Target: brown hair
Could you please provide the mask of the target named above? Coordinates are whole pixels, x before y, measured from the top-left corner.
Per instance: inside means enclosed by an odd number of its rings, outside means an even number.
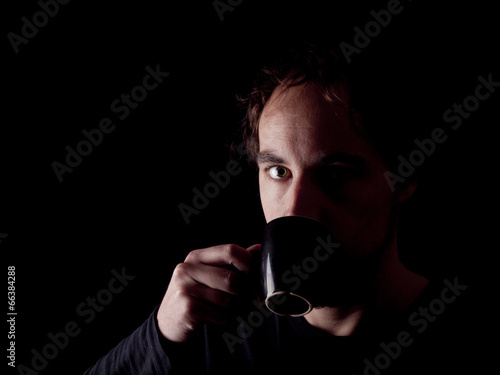
[[[258,128],[260,117],[266,104],[274,90],[278,87],[288,88],[309,83],[316,83],[320,85],[324,99],[345,106],[349,109],[349,104],[339,88],[339,84],[347,90],[347,81],[342,68],[343,63],[332,50],[323,45],[302,41],[296,42],[278,51],[277,55],[268,63],[263,66],[254,79],[253,87],[249,94],[244,97],[239,96],[238,99],[241,105],[246,111],[241,134],[245,151],[250,161],[254,161],[259,148]]]
[[[254,162],[259,149],[258,127],[261,114],[273,91],[279,86],[286,88],[314,82],[319,85],[326,100],[339,104],[348,109],[353,127],[358,133],[373,144],[385,162],[389,170],[395,170],[398,161],[397,156],[406,146],[408,134],[417,118],[415,112],[407,107],[411,102],[408,91],[402,92],[398,87],[404,79],[383,62],[366,59],[361,65],[349,64],[341,59],[329,42],[306,41],[295,41],[276,50],[274,54],[255,76],[252,88],[247,96],[237,98],[246,112],[240,133],[239,154],[245,154],[249,162]]]

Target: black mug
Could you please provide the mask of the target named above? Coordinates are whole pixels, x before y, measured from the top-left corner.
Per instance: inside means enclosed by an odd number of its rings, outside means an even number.
[[[264,300],[268,309],[279,315],[296,317],[306,315],[315,307],[320,306],[324,300],[325,293],[337,293],[342,290],[343,286],[344,275],[347,268],[347,259],[341,249],[340,244],[335,241],[332,233],[325,225],[313,219],[300,216],[285,216],[270,221],[265,227],[262,246],[261,271],[261,280]]]

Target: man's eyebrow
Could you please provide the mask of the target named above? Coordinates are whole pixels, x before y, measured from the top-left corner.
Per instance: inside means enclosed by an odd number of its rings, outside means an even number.
[[[320,163],[325,164],[331,164],[337,162],[345,163],[350,164],[356,167],[363,167],[366,163],[365,159],[360,156],[350,154],[346,153],[333,153],[321,158]]]
[[[361,167],[366,164],[365,159],[359,156],[341,152],[337,152],[328,155],[318,160],[317,164],[330,164],[338,162],[344,163],[352,165],[356,167]],[[270,163],[275,164],[286,164],[285,160],[271,152],[264,151],[257,153],[256,158],[257,164],[266,164]]]
[[[283,164],[286,162],[282,158],[270,152],[261,152],[257,153],[256,158],[257,164],[273,163],[278,164]]]

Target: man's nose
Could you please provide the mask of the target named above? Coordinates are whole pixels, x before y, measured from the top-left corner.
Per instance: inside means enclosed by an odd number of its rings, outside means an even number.
[[[294,179],[286,194],[284,201],[284,216],[305,216],[316,220],[321,221],[327,202],[327,197],[311,176],[304,175]]]

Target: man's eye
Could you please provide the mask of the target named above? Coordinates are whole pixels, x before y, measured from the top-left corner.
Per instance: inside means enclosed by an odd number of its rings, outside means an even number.
[[[350,177],[351,171],[349,168],[343,167],[334,167],[336,168],[332,168],[332,178],[338,181],[343,181]]]
[[[325,170],[324,174],[319,178],[324,181],[322,182],[327,184],[329,183],[333,183],[337,185],[347,182],[351,178],[356,176],[356,171],[350,167],[340,166],[329,166],[329,170]]]
[[[276,179],[283,179],[289,176],[290,172],[288,169],[282,166],[273,166],[268,169],[268,172],[271,178]]]

